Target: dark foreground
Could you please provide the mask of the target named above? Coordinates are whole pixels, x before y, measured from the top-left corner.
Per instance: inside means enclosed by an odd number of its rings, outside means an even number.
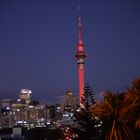
[[[59,128],[54,129],[42,128],[34,128],[30,129],[24,128],[21,129],[21,134],[13,134],[13,128],[2,128],[4,129],[0,129],[0,140],[60,140],[64,139],[64,136],[62,132]],[[17,133],[19,133],[18,130]]]

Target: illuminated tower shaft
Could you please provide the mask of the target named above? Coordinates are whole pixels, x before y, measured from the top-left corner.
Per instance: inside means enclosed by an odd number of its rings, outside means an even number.
[[[86,54],[84,50],[84,46],[82,38],[82,33],[81,29],[82,29],[81,21],[81,17],[78,17],[78,38],[77,51],[75,55],[77,61],[78,69],[79,86],[79,96],[80,102],[81,104],[81,100],[84,93],[84,66],[86,55]]]

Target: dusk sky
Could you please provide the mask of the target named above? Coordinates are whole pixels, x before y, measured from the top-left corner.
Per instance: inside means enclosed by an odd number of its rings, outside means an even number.
[[[56,101],[58,96],[64,95],[67,89],[71,89],[75,95],[78,95],[78,84],[77,65],[74,57],[78,38],[77,33],[77,27],[78,15],[77,6],[78,8],[77,0],[0,0],[0,99],[5,98],[16,98],[22,88],[26,88],[31,89],[33,98],[49,102]],[[83,39],[87,56],[85,67],[85,82],[89,82],[94,91],[96,97],[101,98],[101,92],[109,89],[113,91],[123,91],[131,85],[132,78],[133,79],[140,76],[140,0],[80,0],[81,9],[80,14],[82,18],[82,27]]]

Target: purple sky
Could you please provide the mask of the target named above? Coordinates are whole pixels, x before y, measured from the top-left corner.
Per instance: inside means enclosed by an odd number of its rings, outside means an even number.
[[[19,91],[23,88],[28,88],[32,90],[34,98],[50,102],[56,100],[59,95],[63,95],[67,89],[71,88],[74,94],[78,95],[78,82],[76,61],[74,57],[76,51],[77,37],[77,0],[26,0],[0,0],[0,98],[17,98]],[[136,77],[140,76],[140,0],[81,0],[81,12],[83,28],[83,38],[86,52],[88,56],[86,60],[85,69],[85,80],[90,83],[96,94],[96,97],[100,97],[100,93],[105,90],[110,89],[114,91],[123,91],[127,87],[131,85],[131,81]]]

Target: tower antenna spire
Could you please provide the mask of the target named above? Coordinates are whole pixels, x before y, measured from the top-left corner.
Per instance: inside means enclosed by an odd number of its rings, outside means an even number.
[[[82,37],[82,29],[81,16],[79,16],[78,19],[78,44],[83,44]]]
[[[78,9],[77,7],[78,11],[78,15],[80,15],[80,12],[81,8],[79,0],[77,0]]]
[[[79,0],[78,1],[78,44],[83,44],[82,37],[82,29],[81,16],[81,8]]]

